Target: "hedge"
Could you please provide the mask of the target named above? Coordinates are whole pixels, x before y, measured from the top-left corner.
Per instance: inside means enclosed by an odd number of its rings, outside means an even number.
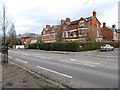
[[[29,49],[37,49],[38,47],[38,43],[33,43],[28,45]]]
[[[72,52],[82,51],[95,50],[100,49],[100,46],[104,44],[109,44],[115,47],[116,48],[118,48],[120,45],[118,42],[92,42],[88,41],[84,42],[75,41],[72,41],[68,42],[61,42],[47,43],[37,43],[29,44],[29,49],[36,49],[45,50],[60,51],[74,51]]]

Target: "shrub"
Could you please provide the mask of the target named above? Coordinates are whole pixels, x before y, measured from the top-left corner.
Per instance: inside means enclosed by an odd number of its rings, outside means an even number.
[[[37,43],[33,43],[28,45],[29,49],[38,49],[38,47]]]
[[[62,51],[79,51],[80,50],[79,45],[79,43],[75,42],[57,42],[53,44],[53,50]]]
[[[74,51],[72,52],[81,51],[96,50],[100,48],[101,45],[105,44],[109,44],[115,47],[116,48],[118,48],[120,44],[120,43],[116,42],[94,42],[86,41],[82,42],[76,41],[72,41],[68,42],[61,42],[47,43],[42,43],[44,42],[40,43],[37,43],[29,44],[29,48],[32,49],[48,50],[61,51]]]

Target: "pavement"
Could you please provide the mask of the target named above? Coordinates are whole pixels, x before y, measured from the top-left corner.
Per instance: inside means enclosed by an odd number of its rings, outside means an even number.
[[[35,73],[30,71],[26,69],[24,69],[17,65],[11,62],[7,63],[9,64],[2,64],[2,88],[65,88],[65,87],[57,83],[47,79],[39,75],[35,74]]]

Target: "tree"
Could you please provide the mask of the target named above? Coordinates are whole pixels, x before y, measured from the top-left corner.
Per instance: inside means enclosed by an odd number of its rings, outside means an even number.
[[[7,15],[7,11],[5,5],[3,3],[2,10],[2,14],[0,16],[0,25],[2,26],[0,26],[2,33],[2,41],[5,46],[6,38],[6,33],[10,28],[11,24],[11,20],[9,19],[8,19]]]
[[[6,9],[4,4],[3,3],[2,10],[2,14],[0,16],[0,24],[1,26],[0,27],[3,35],[2,36],[2,40],[4,48],[3,50],[2,48],[2,55],[3,53],[2,59],[2,63],[8,63],[8,46],[6,44],[6,33],[9,28],[9,27],[11,23],[9,19],[7,17]]]
[[[89,30],[89,29],[86,31],[87,35],[87,39],[90,41],[96,41],[97,33],[97,31],[95,30]]]
[[[10,47],[14,47],[12,46],[16,44],[16,32],[15,28],[14,23],[12,23],[10,29],[8,31],[8,36],[7,41],[9,42],[10,46]]]
[[[63,26],[59,26],[58,29],[56,36],[56,41],[58,42],[62,42],[62,34]]]

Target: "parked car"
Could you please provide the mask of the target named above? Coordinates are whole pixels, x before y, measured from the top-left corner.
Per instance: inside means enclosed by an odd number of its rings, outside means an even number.
[[[108,44],[103,44],[105,45],[101,45],[100,50],[103,51],[103,50],[108,51],[113,51],[114,49],[114,47]]]

